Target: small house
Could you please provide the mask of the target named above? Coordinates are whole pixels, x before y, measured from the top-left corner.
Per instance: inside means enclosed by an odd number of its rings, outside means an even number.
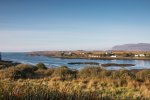
[[[109,50],[105,52],[106,56],[108,54],[112,54],[114,53],[110,50]]]
[[[66,56],[71,56],[72,54],[72,52],[61,52],[61,55]]]
[[[90,55],[87,57],[92,58],[100,58],[102,56],[96,55]]]
[[[82,52],[83,53],[79,53],[82,55],[86,54]]]
[[[115,55],[113,55],[109,57],[113,58],[116,58],[118,56]]]
[[[139,57],[139,55],[137,54],[133,55],[136,57]]]
[[[140,57],[144,57],[146,55],[144,54],[139,54]]]

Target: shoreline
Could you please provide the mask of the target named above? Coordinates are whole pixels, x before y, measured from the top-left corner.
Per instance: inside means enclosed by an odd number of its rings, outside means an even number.
[[[60,57],[52,56],[48,56],[44,55],[44,56],[54,58],[67,59],[80,59],[93,60],[145,60],[150,61],[150,58],[135,58],[131,57],[133,58],[129,57],[131,58],[127,57],[122,57],[114,58],[108,57],[94,58],[89,58],[75,57]]]
[[[8,68],[13,66],[16,66],[20,64],[23,64],[23,63],[15,63],[13,61],[6,61],[6,60],[2,60],[0,61],[0,70],[4,68]],[[136,66],[132,64],[117,64],[117,63],[106,63],[106,64],[99,64],[99,66],[95,66],[95,67],[100,67],[100,68],[107,68],[107,67],[111,67],[111,65],[114,65],[118,67],[124,68],[123,67],[128,67],[128,66]],[[150,69],[147,69],[145,68],[145,69],[131,69],[129,70],[129,69],[125,69],[132,72],[133,71],[133,72],[142,71],[142,70],[150,70]],[[117,71],[117,70],[109,70],[109,71]],[[66,67],[70,68],[67,65]],[[30,65],[30,64],[26,64],[26,65]],[[92,62],[94,64],[95,62]],[[63,66],[60,66],[58,68]],[[122,70],[122,69],[119,69],[119,70]],[[75,63],[73,62],[74,65]],[[34,64],[33,66],[35,66]],[[101,67],[100,65],[102,65]],[[89,66],[87,66],[88,68]],[[93,67],[92,65],[91,67]],[[86,66],[84,67],[85,68]],[[90,63],[88,62],[88,63]],[[72,63],[72,62],[71,62]],[[81,62],[80,62],[81,63]],[[97,64],[97,63],[96,63]],[[56,67],[57,68],[57,67]],[[49,69],[49,68],[48,68]]]

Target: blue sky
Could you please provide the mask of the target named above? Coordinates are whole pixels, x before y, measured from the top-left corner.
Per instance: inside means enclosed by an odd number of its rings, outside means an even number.
[[[150,43],[150,0],[0,0],[0,51],[23,51],[46,50],[77,50],[81,49],[88,50],[98,50],[110,48],[115,45],[121,44],[134,43]]]

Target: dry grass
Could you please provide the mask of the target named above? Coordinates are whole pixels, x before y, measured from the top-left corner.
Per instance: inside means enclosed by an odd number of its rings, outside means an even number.
[[[72,70],[66,67],[52,68],[46,70],[44,69],[37,69],[33,67],[35,66],[25,65],[17,65],[19,66],[6,68],[0,70],[1,79],[0,80],[0,99],[7,100],[59,100],[57,99],[66,100],[111,100],[134,99],[138,100],[145,99],[150,99],[150,80],[149,76],[150,72],[149,70],[135,71],[122,70],[116,71],[111,71],[105,70],[99,67],[89,67],[82,69],[78,71],[76,70]],[[20,75],[19,77],[17,76]]]

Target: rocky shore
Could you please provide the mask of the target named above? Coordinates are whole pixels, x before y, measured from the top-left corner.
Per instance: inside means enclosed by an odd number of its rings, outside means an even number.
[[[106,67],[114,66],[121,67],[125,67],[136,66],[133,64],[120,64],[112,63],[108,63],[106,64],[101,64],[101,66]]]
[[[11,66],[15,66],[21,63],[16,63],[11,61],[7,61],[1,60],[0,63],[0,69],[7,68]]]
[[[67,64],[73,64],[71,65],[76,64],[84,64],[95,65],[99,65],[99,63],[95,62],[71,62]]]
[[[78,65],[82,64],[93,65],[98,65],[104,67],[109,67],[113,66],[120,67],[127,67],[136,66],[133,64],[123,64],[111,63],[101,64],[97,62],[71,62],[67,64],[75,65],[77,64]]]

